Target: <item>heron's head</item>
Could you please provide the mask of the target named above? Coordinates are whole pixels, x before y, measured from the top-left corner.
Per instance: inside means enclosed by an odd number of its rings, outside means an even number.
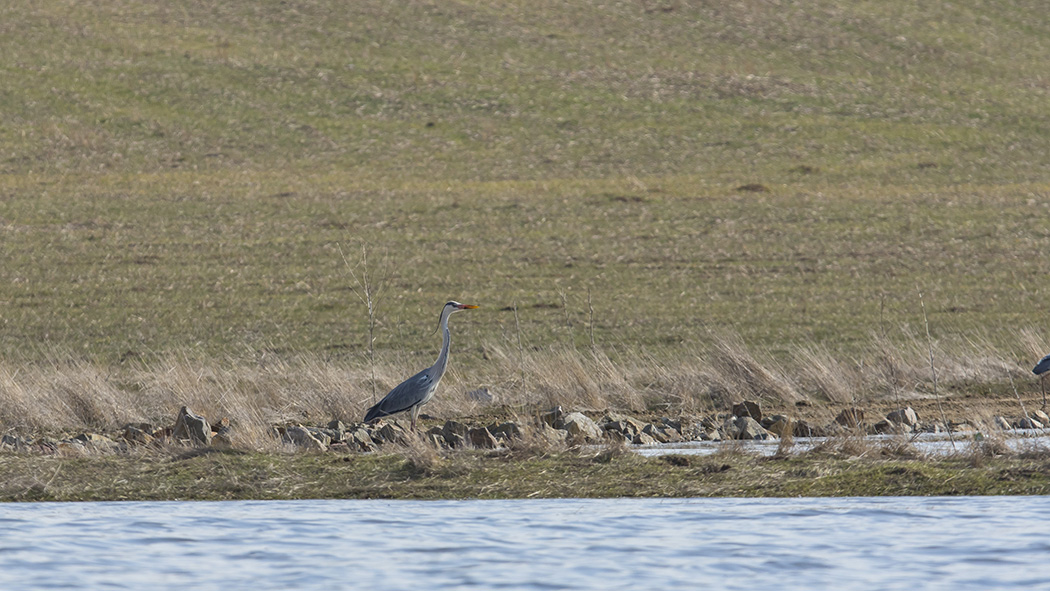
[[[453,312],[468,309],[476,309],[480,307],[476,305],[470,305],[462,304],[458,302],[454,301],[450,301],[445,304],[446,309],[452,308],[448,311]]]
[[[442,311],[438,326],[440,329],[441,322],[454,312],[469,309],[476,309],[480,306],[462,304],[455,301],[450,301],[445,304]]]

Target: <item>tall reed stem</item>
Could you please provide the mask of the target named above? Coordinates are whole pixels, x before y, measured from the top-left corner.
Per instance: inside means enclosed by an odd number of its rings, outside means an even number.
[[[366,245],[362,245],[361,265],[363,269],[360,275],[356,273],[343,253],[340,245],[339,251],[348,270],[359,287],[352,287],[355,294],[366,306],[368,318],[367,330],[368,334],[367,346],[368,350],[371,375],[372,403],[376,402],[378,397],[377,386],[374,342],[377,319],[378,297],[381,288],[374,280],[374,270],[370,270],[368,263],[368,253]]]
[[[949,437],[951,443],[954,451],[956,447],[953,434],[946,418],[938,392],[938,384],[934,361],[932,337],[930,332],[928,318],[921,290],[917,285],[917,289],[923,316],[928,346],[930,367],[933,381],[933,394],[936,401],[941,418]]]

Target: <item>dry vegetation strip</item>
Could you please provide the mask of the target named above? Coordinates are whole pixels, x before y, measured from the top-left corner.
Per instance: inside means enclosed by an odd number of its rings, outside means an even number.
[[[648,416],[690,417],[727,412],[732,404],[744,399],[760,402],[768,414],[778,413],[826,424],[845,406],[865,407],[872,420],[894,409],[912,405],[925,423],[949,420],[987,426],[996,414],[1016,418],[1043,406],[1038,384],[987,344],[938,342],[935,352],[941,396],[934,397],[926,342],[915,340],[907,347],[875,341],[861,362],[844,363],[813,346],[797,349],[784,363],[746,346],[737,337],[728,337],[688,358],[670,360],[647,357],[616,361],[598,351],[562,350],[517,352],[492,345],[484,347],[487,363],[471,369],[453,369],[426,411],[440,423],[447,419],[475,419],[482,422],[532,416],[537,410],[557,406],[594,413],[615,410]],[[362,363],[345,363],[305,355],[294,358],[276,358],[255,362],[174,356],[151,362],[129,362],[116,366],[58,360],[48,363],[0,364],[0,421],[5,433],[27,435],[91,431],[114,432],[129,423],[171,424],[180,407],[187,406],[215,422],[227,417],[235,431],[237,447],[247,450],[270,450],[281,445],[272,435],[272,426],[290,424],[324,425],[333,420],[356,424],[372,401],[372,367]],[[374,367],[378,392],[385,392],[409,373],[404,363],[384,355]],[[479,402],[468,393],[484,386],[496,399],[491,403]]]

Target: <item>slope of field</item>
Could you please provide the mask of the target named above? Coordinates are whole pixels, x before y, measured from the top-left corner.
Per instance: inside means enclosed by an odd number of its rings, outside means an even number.
[[[453,319],[458,365],[483,367],[489,347],[532,350],[599,345],[614,357],[690,358],[727,334],[781,357],[812,345],[848,362],[866,352],[875,336],[908,343],[925,337],[923,306],[937,342],[985,344],[1021,368],[1045,347],[1046,255],[1050,246],[1050,81],[1045,74],[1050,18],[1038,2],[764,2],[225,1],[60,1],[7,3],[0,10],[0,290],[0,357],[18,361],[80,356],[104,364],[194,351],[234,357],[311,354],[358,363],[366,352],[368,316],[359,296],[366,281],[379,295],[375,342],[379,352],[413,370],[434,355],[436,312],[450,297],[484,307]]]

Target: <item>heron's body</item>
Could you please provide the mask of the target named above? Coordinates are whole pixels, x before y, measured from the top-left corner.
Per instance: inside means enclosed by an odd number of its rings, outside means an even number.
[[[1048,356],[1043,357],[1032,370],[1034,374],[1039,375],[1045,373],[1050,370],[1050,355],[1046,355]]]
[[[1043,409],[1047,408],[1046,392],[1045,387],[1045,378],[1048,371],[1050,371],[1050,355],[1046,355],[1039,361],[1033,369],[1033,373],[1040,376],[1040,383],[1043,396]]]
[[[403,382],[390,391],[379,403],[369,409],[363,420],[367,423],[382,417],[406,411],[410,412],[411,425],[414,430],[420,408],[431,400],[447,368],[451,340],[448,325],[448,319],[451,314],[460,310],[477,308],[478,306],[466,305],[451,301],[443,307],[439,323],[443,341],[442,347],[436,362],[430,367],[421,371]]]

